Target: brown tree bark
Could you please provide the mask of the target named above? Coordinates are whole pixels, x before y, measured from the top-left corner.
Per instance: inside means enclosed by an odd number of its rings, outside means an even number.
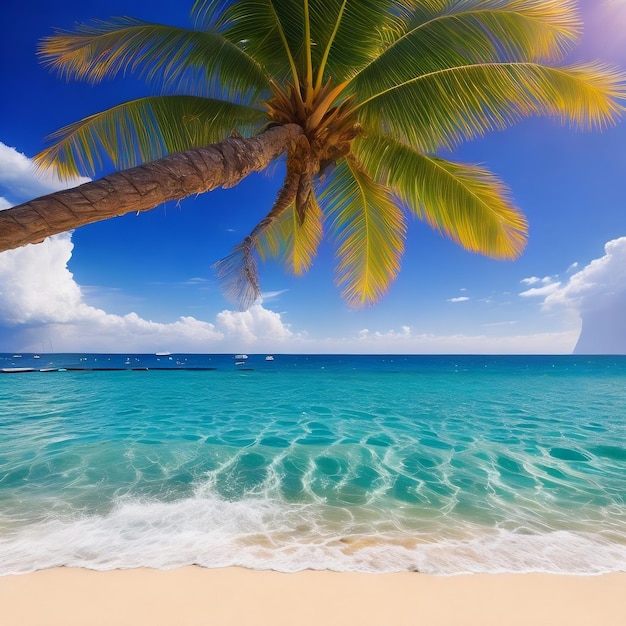
[[[283,153],[302,131],[299,126],[291,124],[272,128],[251,139],[231,137],[219,143],[178,153],[86,183],[77,187],[49,194],[0,212],[0,252],[32,243],[37,243],[49,236],[87,224],[128,213],[149,210],[169,200],[177,200],[217,188],[234,186],[250,173],[261,170]]]

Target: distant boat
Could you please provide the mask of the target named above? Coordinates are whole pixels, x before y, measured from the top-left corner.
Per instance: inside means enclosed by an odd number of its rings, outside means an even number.
[[[236,360],[245,360],[249,358],[248,355],[244,354],[236,354],[235,357]]]
[[[247,363],[244,361],[236,361],[235,364],[237,366],[245,365]]]
[[[162,352],[155,352],[156,356],[170,356],[171,354],[170,352],[164,351]]]
[[[274,361],[274,356],[270,355],[267,355],[265,358],[266,361]]]
[[[33,358],[35,359],[39,359],[41,358],[40,355],[34,355]]]

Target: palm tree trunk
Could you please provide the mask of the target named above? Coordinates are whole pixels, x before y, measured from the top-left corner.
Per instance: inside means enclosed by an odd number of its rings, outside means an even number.
[[[283,153],[302,131],[299,126],[291,124],[272,128],[251,139],[231,137],[219,143],[174,154],[143,165],[112,174],[80,186],[46,195],[0,212],[0,252],[32,243],[37,243],[49,236],[87,224],[127,213],[149,210],[169,200],[177,200],[217,188],[234,186],[250,173],[261,170]]]

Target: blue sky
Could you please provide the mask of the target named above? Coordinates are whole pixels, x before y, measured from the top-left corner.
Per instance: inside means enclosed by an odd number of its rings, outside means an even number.
[[[514,262],[499,262],[465,252],[418,221],[411,222],[401,273],[385,298],[374,307],[354,311],[346,306],[333,282],[333,252],[325,243],[313,268],[305,277],[293,278],[272,262],[260,266],[264,301],[241,313],[221,296],[211,265],[229,252],[269,209],[280,184],[279,178],[266,174],[252,176],[237,187],[162,206],[138,216],[132,214],[81,228],[39,244],[0,254],[0,351],[126,351],[424,353],[568,353],[575,349],[583,325],[586,331],[579,348],[587,352],[626,352],[626,326],[623,313],[626,293],[626,121],[602,132],[582,133],[547,119],[533,119],[459,148],[449,158],[484,164],[505,181],[530,223],[529,243],[522,257]],[[36,42],[55,28],[94,18],[127,15],[157,22],[187,25],[190,2],[155,3],[144,0],[69,0],[53,3],[37,1],[4,3],[0,11],[1,47],[0,80],[4,91],[0,103],[0,210],[59,188],[55,180],[35,177],[30,159],[46,145],[45,137],[62,126],[130,98],[150,93],[144,83],[129,77],[95,86],[61,80],[36,62]],[[579,2],[586,25],[585,37],[571,58],[601,59],[626,68],[626,0],[587,0]]]

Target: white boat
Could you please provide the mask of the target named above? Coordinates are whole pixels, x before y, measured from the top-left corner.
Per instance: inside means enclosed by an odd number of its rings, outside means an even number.
[[[41,358],[39,354],[38,356],[37,354],[32,357],[35,359],[39,359]]]
[[[236,354],[235,357],[236,360],[244,360],[248,359],[248,355],[244,354]]]
[[[155,352],[156,356],[169,356],[172,354],[169,352],[164,351],[162,352]]]
[[[270,355],[267,355],[265,358],[266,361],[272,361],[274,360],[274,356]]]

